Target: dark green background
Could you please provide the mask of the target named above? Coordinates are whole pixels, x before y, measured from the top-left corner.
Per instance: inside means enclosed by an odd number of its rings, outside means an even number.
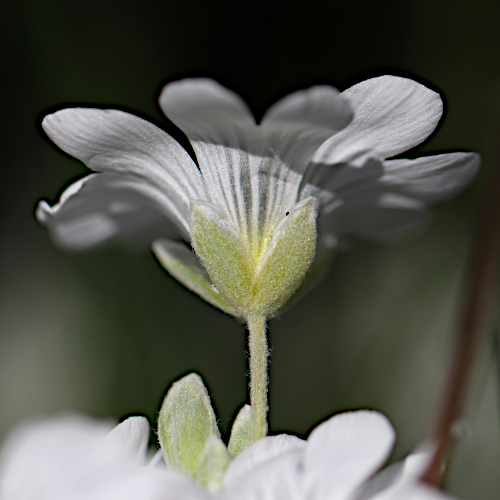
[[[246,395],[246,347],[244,329],[185,290],[162,271],[151,255],[117,249],[73,255],[57,250],[34,219],[34,208],[40,197],[55,201],[63,185],[86,172],[82,165],[58,152],[41,133],[38,125],[45,112],[69,103],[121,106],[162,121],[156,99],[163,82],[191,75],[211,75],[243,95],[259,117],[272,101],[292,90],[318,83],[331,83],[343,89],[367,77],[387,73],[412,76],[441,90],[447,103],[446,120],[423,151],[463,149],[482,152],[485,166],[477,182],[463,195],[436,208],[434,220],[425,233],[389,246],[363,242],[337,257],[329,276],[297,306],[269,326],[272,350],[270,401],[270,428],[305,433],[317,422],[342,408],[375,407],[389,415],[400,435],[395,457],[400,457],[424,438],[433,421],[450,350],[457,296],[477,205],[488,169],[499,168],[494,162],[500,119],[500,4],[491,0],[314,2],[298,1],[251,2],[195,1],[102,1],[23,0],[4,3],[0,33],[2,50],[2,114],[0,292],[0,429],[3,433],[23,416],[76,409],[114,419],[136,411],[154,418],[164,391],[176,377],[193,370],[202,374],[209,388],[224,432]],[[453,464],[448,486],[456,493],[475,500],[496,499],[500,496],[500,440],[498,430],[496,375],[485,339],[470,399],[466,436]]]

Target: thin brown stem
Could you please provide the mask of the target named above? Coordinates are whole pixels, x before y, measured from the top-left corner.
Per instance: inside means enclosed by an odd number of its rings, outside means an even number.
[[[445,465],[454,444],[454,427],[462,416],[468,385],[477,351],[480,337],[486,326],[489,309],[495,296],[498,265],[500,254],[500,169],[497,169],[488,186],[488,191],[479,216],[476,236],[473,242],[465,277],[462,299],[456,330],[456,343],[440,412],[433,438],[436,448],[429,465],[422,478],[423,481],[436,486],[441,486]]]

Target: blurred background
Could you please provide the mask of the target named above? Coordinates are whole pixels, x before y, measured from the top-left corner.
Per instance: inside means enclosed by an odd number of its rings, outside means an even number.
[[[447,104],[446,116],[437,133],[419,151],[475,150],[483,153],[484,169],[475,183],[459,197],[436,207],[430,227],[412,238],[390,245],[361,242],[337,257],[326,279],[283,317],[270,323],[271,358],[270,429],[307,434],[317,422],[342,409],[368,407],[384,411],[399,431],[394,458],[403,456],[425,437],[436,415],[453,339],[453,328],[464,265],[474,229],[474,219],[488,171],[494,168],[500,121],[500,70],[499,3],[490,0],[328,1],[281,0],[244,2],[189,0],[97,1],[21,0],[4,3],[0,34],[2,50],[2,166],[0,232],[0,430],[2,434],[25,416],[75,410],[117,419],[131,413],[145,413],[153,423],[164,392],[174,379],[194,369],[201,374],[208,386],[224,432],[246,397],[246,341],[243,327],[186,291],[161,269],[150,252],[134,253],[119,248],[72,255],[55,248],[33,217],[38,199],[57,200],[63,186],[87,171],[82,165],[59,152],[42,134],[39,125],[45,112],[74,103],[120,106],[162,121],[156,98],[164,82],[191,75],[212,76],[244,96],[258,117],[277,97],[312,84],[329,83],[343,89],[368,77],[387,73],[413,77],[441,91]],[[471,389],[464,437],[454,456],[447,486],[459,496],[476,500],[500,498],[500,448],[497,379],[489,338],[485,336]]]

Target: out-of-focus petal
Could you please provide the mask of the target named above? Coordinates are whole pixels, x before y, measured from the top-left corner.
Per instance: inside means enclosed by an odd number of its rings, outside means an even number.
[[[141,466],[145,464],[150,433],[150,428],[148,420],[144,417],[140,416],[136,416],[127,418],[112,430],[106,438],[111,445],[116,448],[121,449],[122,456],[133,466]]]
[[[222,492],[222,500],[319,500],[304,493],[302,479],[301,461],[302,457],[302,450],[292,448],[275,457],[269,461],[259,461],[243,475],[239,475],[237,480],[232,480]]]
[[[131,474],[122,478],[121,482],[111,483],[112,482],[102,484],[99,491],[90,495],[86,494],[75,498],[75,500],[176,500],[216,500],[214,496],[185,476],[174,471],[161,471],[157,469],[146,467],[135,471]],[[60,498],[59,500],[73,500],[73,499]]]
[[[241,140],[248,138],[240,136],[241,131],[247,131],[249,139],[253,137],[251,131],[256,128],[255,119],[245,103],[238,95],[214,81],[206,78],[190,78],[173,82],[166,85],[161,92],[159,100],[160,106],[167,117],[175,123],[188,137],[194,143],[217,144],[235,148],[241,146]],[[253,143],[248,146],[255,146]]]
[[[319,232],[334,234],[344,238],[365,238],[382,241],[405,236],[423,226],[428,219],[429,214],[425,203],[407,196],[390,193],[379,192],[367,193],[364,197],[348,200],[318,222]]]
[[[58,418],[24,423],[11,432],[3,446],[0,459],[0,499],[5,500],[61,500],[66,494],[68,499],[81,498],[74,493],[80,491],[87,491],[94,487],[97,480],[107,475],[113,476],[120,473],[123,463],[118,450],[106,444],[106,437],[112,425],[76,415],[69,415]]]
[[[38,220],[49,228],[53,240],[60,246],[70,250],[84,250],[98,245],[116,243],[124,243],[132,246],[149,245],[154,238],[163,237],[180,237],[189,238],[188,222],[161,190],[145,181],[136,177],[111,173],[90,174],[76,182],[64,191],[59,202],[51,208],[45,201],[40,202],[36,214]],[[175,227],[173,221],[177,222]]]
[[[266,437],[255,442],[238,454],[228,467],[224,480],[225,487],[231,487],[238,483],[250,470],[275,458],[291,451],[299,451],[304,449],[306,442],[292,435],[281,434],[276,436]],[[270,470],[274,468],[274,460],[270,466]]]
[[[406,482],[395,488],[390,488],[370,498],[370,500],[458,500],[457,498],[435,488],[415,482]]]
[[[366,410],[338,414],[314,429],[309,437],[305,448],[303,461],[304,473],[304,478],[307,490],[311,492],[311,498],[321,498],[342,499],[347,498],[386,461],[392,449],[395,438],[395,433],[388,419],[380,413]]]
[[[354,119],[348,127],[337,134],[320,148],[314,156],[314,161],[321,163],[334,163],[347,162],[358,165],[362,164],[368,156],[383,159],[397,155],[419,144],[429,136],[437,125],[442,114],[443,105],[439,94],[412,80],[394,76],[386,75],[361,82],[346,90],[341,95],[348,99],[354,112]]]
[[[318,164],[309,172],[301,196],[313,195],[317,197],[322,207],[318,224],[320,234],[330,234],[339,239],[355,237],[385,240],[403,236],[423,225],[428,216],[427,205],[417,195],[406,193],[402,188],[384,180],[385,171],[382,162],[371,158],[358,167],[347,164],[328,165]]]
[[[95,488],[84,491],[79,491],[73,496],[57,497],[50,500],[180,500],[214,500],[214,497],[186,477],[173,471],[163,471],[150,467],[145,467],[131,471],[114,480],[104,480],[96,484]]]
[[[176,500],[209,500],[213,497],[185,477],[172,471],[160,470],[153,467],[140,467],[132,463],[133,448],[139,456],[144,446],[146,426],[140,417],[129,419],[109,433],[113,425],[78,415],[66,415],[56,418],[27,422],[21,425],[9,435],[0,452],[0,499],[5,500]],[[131,442],[126,442],[127,435]]]
[[[421,157],[416,159],[387,160],[383,162],[384,174],[381,180],[387,186],[416,197],[421,200],[430,202],[439,201],[453,196],[466,187],[473,179],[479,170],[480,162],[480,156],[476,153],[465,153],[459,152]]]

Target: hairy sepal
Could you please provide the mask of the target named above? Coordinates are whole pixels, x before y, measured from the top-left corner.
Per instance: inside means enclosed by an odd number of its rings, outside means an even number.
[[[252,443],[251,435],[252,435],[252,424],[251,420],[252,416],[250,405],[245,405],[240,409],[231,429],[231,434],[228,446],[229,453],[234,457]]]
[[[275,229],[271,240],[263,253],[255,270],[253,278],[253,299],[251,307],[253,311],[265,317],[272,317],[287,301],[299,287],[313,260],[315,254],[317,237],[316,220],[317,213],[314,198],[309,197],[294,206]]]
[[[166,239],[154,240],[152,249],[159,262],[167,271],[172,276],[189,289],[198,295],[212,305],[233,316],[238,317],[238,313],[218,291],[212,283],[207,272],[195,254],[182,243]]]
[[[215,415],[211,405],[208,393],[200,377],[193,373],[174,383],[168,392],[161,407],[158,422],[158,434],[161,447],[166,461],[169,465],[194,477],[197,472],[201,456],[207,440],[211,436],[220,437]]]
[[[238,231],[215,206],[204,202],[193,202],[191,217],[191,236],[193,248],[205,267],[212,281],[224,298],[241,313],[247,310],[252,296],[252,281],[249,251],[248,246]]]
[[[199,460],[198,468],[196,474],[196,480],[202,485],[210,491],[214,493],[219,491],[222,486],[225,472],[231,460],[231,458],[225,445],[221,439],[214,435],[210,435],[206,442]]]

